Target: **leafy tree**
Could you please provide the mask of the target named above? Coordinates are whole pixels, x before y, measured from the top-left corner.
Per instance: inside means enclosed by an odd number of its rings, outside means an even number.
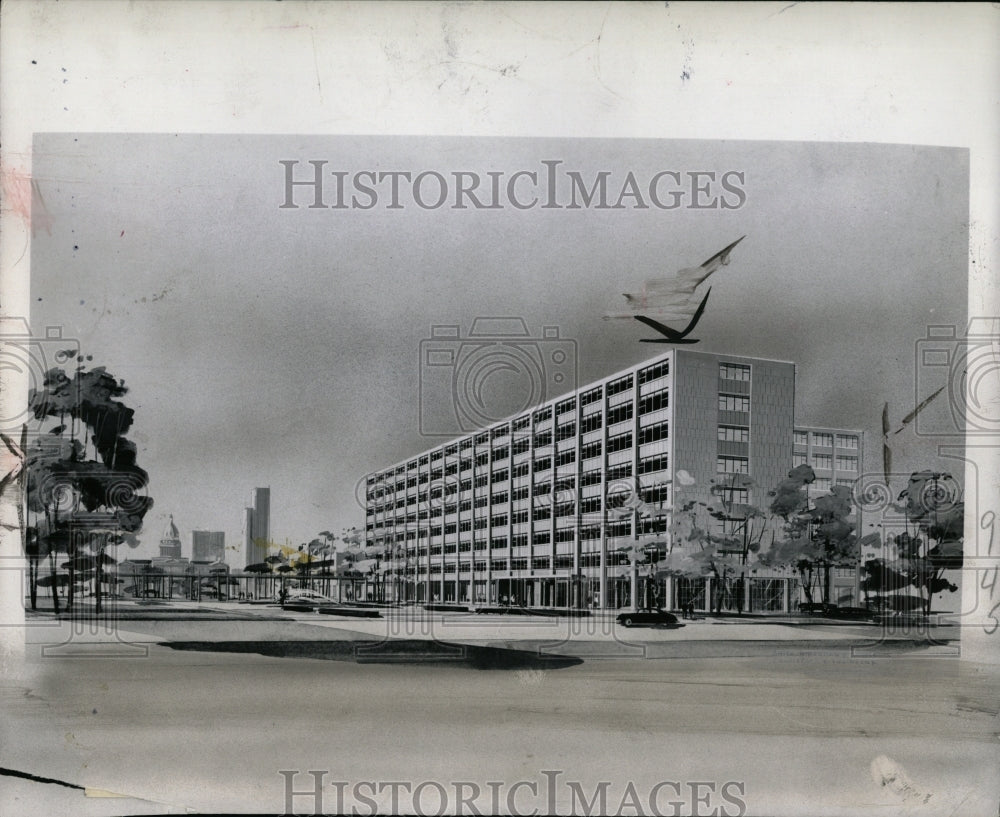
[[[949,474],[925,470],[911,474],[907,488],[898,496],[908,521],[916,527],[916,534],[904,533],[896,538],[896,546],[901,564],[912,585],[918,589],[924,601],[925,613],[930,613],[933,595],[945,591],[954,592],[959,588],[944,577],[945,570],[960,568],[963,563],[964,517],[964,502],[957,499],[957,492]]]
[[[65,551],[69,560],[68,604],[72,605],[78,554],[73,525],[75,515],[81,511],[105,513],[110,523],[91,545],[95,548],[98,566],[105,561],[105,548],[125,543],[136,546],[135,534],[141,530],[143,520],[154,501],[144,494],[149,475],[137,465],[137,446],[125,436],[132,426],[134,411],[117,399],[128,392],[123,382],[112,377],[102,366],[87,370],[81,356],[72,378],[61,367],[48,370],[39,389],[31,391],[28,404],[36,419],[57,418],[60,423],[36,439],[26,453],[28,510],[36,515],[33,543],[28,555],[47,553],[55,576],[55,553]],[[95,586],[96,612],[101,613],[101,574],[98,570]],[[54,612],[59,613],[58,595],[54,594]]]
[[[784,521],[782,534],[763,559],[767,565],[785,565],[793,567],[799,572],[807,602],[813,603],[817,582],[821,585],[824,603],[830,603],[831,569],[848,562],[856,562],[860,553],[860,546],[855,531],[856,524],[848,519],[855,512],[850,488],[843,486],[833,486],[829,493],[810,498],[809,487],[815,480],[815,474],[808,465],[800,465],[790,471],[787,478],[780,483],[772,493],[773,499],[769,509]]]

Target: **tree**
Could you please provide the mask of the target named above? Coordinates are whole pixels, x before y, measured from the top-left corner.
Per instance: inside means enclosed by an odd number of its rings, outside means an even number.
[[[37,516],[31,554],[48,553],[54,577],[56,552],[65,552],[69,562],[68,604],[73,605],[73,590],[79,544],[77,535],[82,512],[91,515],[83,529],[99,535],[85,537],[101,565],[107,547],[126,543],[136,546],[135,537],[154,501],[144,493],[149,475],[137,465],[137,447],[125,435],[132,426],[134,411],[117,399],[128,393],[125,385],[99,366],[87,371],[80,356],[72,378],[61,367],[46,371],[41,389],[33,389],[29,396],[29,407],[36,419],[57,418],[60,423],[37,438],[26,453],[28,510]],[[101,580],[95,583],[96,612],[101,613]],[[94,525],[95,513],[103,519],[103,524]],[[53,606],[59,612],[57,595]]]
[[[933,594],[945,591],[954,592],[959,588],[944,577],[945,570],[961,568],[963,561],[964,519],[964,502],[958,499],[958,492],[950,474],[926,470],[911,473],[907,488],[898,496],[908,522],[914,524],[919,535],[906,533],[895,538],[898,554],[904,572],[923,598],[925,613],[930,614]]]
[[[860,546],[855,532],[856,524],[848,519],[854,512],[851,489],[845,486],[833,486],[827,494],[821,494],[811,499],[808,488],[815,480],[815,473],[808,465],[800,465],[790,471],[787,478],[780,483],[772,493],[773,499],[769,510],[784,521],[782,535],[763,558],[765,564],[792,566],[799,572],[807,602],[812,603],[817,581],[821,584],[823,602],[830,603],[832,568],[848,562],[856,563],[860,553]]]

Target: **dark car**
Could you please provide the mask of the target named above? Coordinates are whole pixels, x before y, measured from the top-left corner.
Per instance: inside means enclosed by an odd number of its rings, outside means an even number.
[[[840,619],[857,620],[872,620],[876,616],[875,612],[863,607],[858,607],[846,606],[842,607],[838,606],[828,613],[831,617]]]
[[[671,625],[677,623],[677,617],[671,613],[663,611],[646,609],[633,612],[623,613],[617,616],[617,621],[625,627],[640,626]]]
[[[837,605],[819,602],[801,602],[798,607],[799,613],[804,613],[822,615],[832,615],[837,609]]]

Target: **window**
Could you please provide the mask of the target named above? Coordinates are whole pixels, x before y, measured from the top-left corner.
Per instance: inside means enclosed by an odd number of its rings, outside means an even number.
[[[813,446],[829,447],[833,447],[833,435],[829,433],[816,433],[814,432],[812,436],[812,442]]]
[[[616,537],[627,536],[631,534],[631,522],[628,518],[607,523],[607,537]]]
[[[832,482],[830,478],[816,478],[810,487],[814,493],[818,492],[819,493],[829,492],[832,486]]]
[[[739,457],[717,457],[717,473],[728,473],[749,474],[749,463],[747,458]]]
[[[793,436],[793,441],[795,445],[800,445],[804,446],[808,445],[808,432],[802,431],[794,431]]]
[[[793,466],[797,466],[804,465],[808,464],[808,458],[805,452],[798,452],[793,454]]]
[[[475,501],[475,505],[476,509],[485,507],[488,503],[488,497],[484,496],[478,496]]]
[[[573,397],[562,401],[556,405],[556,415],[575,410],[576,406],[576,399]]]
[[[664,454],[655,456],[642,458],[639,462],[638,470],[639,474],[644,474],[664,470],[668,467],[668,455]]]
[[[506,537],[496,537],[491,540],[491,549],[499,549],[506,548],[508,543]],[[482,549],[478,546],[484,543],[477,542],[477,549]]]
[[[548,504],[542,507],[538,507],[533,510],[533,517],[534,521],[542,521],[550,519],[551,508]]]
[[[642,444],[663,439],[668,437],[668,423],[665,421],[639,430],[639,443]]]
[[[527,558],[515,558],[510,560],[510,570],[515,571],[526,570],[528,561]]]
[[[627,462],[608,469],[607,474],[607,481],[612,481],[632,476],[632,462]],[[664,461],[666,458],[664,455]]]
[[[601,534],[599,525],[588,525],[580,528],[580,540],[591,540],[600,539]]]
[[[836,466],[838,470],[851,471],[857,471],[858,462],[857,457],[851,456],[836,456]]]
[[[509,447],[504,446],[495,450],[493,454],[493,461],[500,461],[508,458],[509,454]]]
[[[555,539],[556,542],[571,542],[575,540],[575,530],[571,527],[557,529]]]
[[[719,376],[723,379],[739,381],[749,381],[751,378],[751,370],[750,366],[746,365],[726,363],[721,363],[720,368]]]
[[[494,428],[491,433],[494,440],[501,439],[509,435],[509,426],[504,425],[499,427]],[[485,443],[485,439],[483,442]]]
[[[546,407],[536,411],[534,414],[534,421],[537,423],[541,422],[545,420],[551,419],[552,415],[552,407]]]
[[[631,403],[625,403],[607,411],[607,424],[611,425],[628,420],[633,417],[633,407]]]
[[[667,408],[669,404],[669,391],[663,390],[643,398],[639,402],[639,413],[640,415]]]
[[[858,449],[858,437],[854,435],[836,435],[836,441],[837,447],[841,448],[854,449]]]
[[[572,438],[575,434],[576,430],[576,426],[574,422],[569,422],[557,427],[556,435],[556,439],[560,441]]]
[[[638,382],[641,384],[663,377],[669,373],[669,361],[665,361],[646,368],[639,371],[638,376]]]
[[[573,556],[564,554],[555,556],[555,568],[560,569],[573,568]]]
[[[557,464],[561,466],[575,462],[576,456],[575,450],[571,448],[559,454],[557,458]]]
[[[823,469],[832,469],[833,463],[833,459],[832,455],[822,454],[813,454],[813,467]]]
[[[581,407],[589,405],[601,399],[602,395],[602,390],[600,386],[583,394],[580,399]]]
[[[552,457],[544,457],[534,462],[534,473],[539,473],[552,467]]]
[[[525,462],[512,469],[512,475],[514,479],[522,477],[527,476],[530,470],[530,466],[528,462]]]
[[[493,527],[499,527],[507,524],[507,514],[499,514],[492,517],[492,523]]]
[[[512,449],[512,453],[515,455],[528,451],[530,448],[531,440],[527,437],[518,437],[513,444]]]
[[[501,469],[493,472],[492,477],[492,483],[496,483],[505,481],[508,477],[508,473],[507,469]]]
[[[546,446],[552,444],[552,432],[550,431],[539,432],[535,437],[534,443],[536,448]]]
[[[855,480],[850,478],[837,478],[835,482],[836,485],[841,486],[849,487],[853,488],[855,484]]]
[[[718,431],[718,440],[730,442],[749,442],[749,428],[732,426],[719,426]]]
[[[508,498],[508,494],[504,490],[493,494],[491,499],[493,504],[500,504],[506,502]]]
[[[529,489],[526,485],[511,492],[511,497],[513,501],[517,501],[522,500],[527,498],[529,493]]]
[[[602,427],[603,419],[601,413],[594,413],[584,418],[581,422],[581,433],[586,433],[598,429]]]
[[[632,447],[632,433],[627,433],[609,438],[607,447],[608,453],[612,453]]]
[[[580,483],[582,487],[597,484],[601,482],[601,474],[600,470],[592,470],[582,473]]]
[[[529,416],[524,416],[513,421],[512,426],[513,430],[517,431],[522,430],[529,428],[531,420]]]
[[[511,516],[511,523],[516,524],[526,523],[528,520],[528,510],[513,512]]]
[[[502,572],[507,570],[507,559],[495,559],[491,561],[491,567],[493,571],[498,571]]]
[[[725,505],[730,506],[736,504],[749,504],[749,490],[736,488],[719,488],[714,491],[718,495]]]
[[[618,394],[632,388],[633,384],[633,379],[631,375],[628,375],[617,380],[607,384],[606,392],[608,397]]]
[[[540,531],[533,534],[533,543],[536,545],[544,545],[550,543],[550,531]]]
[[[533,557],[532,562],[532,570],[545,570],[549,569],[550,563],[550,559],[547,557]]]
[[[731,411],[750,412],[750,400],[747,396],[723,394],[719,394],[718,403],[719,410],[726,411]]]
[[[669,487],[665,484],[651,486],[647,488],[644,488],[640,491],[642,500],[648,503],[655,504],[667,502],[669,498]]]
[[[600,455],[602,451],[602,444],[600,441],[596,441],[585,446],[581,449],[581,459],[585,460]]]
[[[512,537],[511,543],[511,547],[515,548],[527,546],[527,534],[520,534]]]
[[[601,510],[601,505],[602,501],[600,496],[583,498],[581,501],[581,513],[599,513]]]

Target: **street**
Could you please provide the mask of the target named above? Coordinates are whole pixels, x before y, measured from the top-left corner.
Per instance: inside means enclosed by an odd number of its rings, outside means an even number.
[[[282,813],[290,801],[298,812],[372,812],[364,797],[382,783],[439,784],[446,793],[445,811],[454,812],[460,794],[483,793],[472,802],[485,814],[494,810],[487,783],[503,781],[500,811],[579,813],[603,788],[607,812],[650,814],[649,796],[660,782],[676,783],[653,800],[663,813],[774,814],[993,814],[999,803],[997,669],[903,648],[871,658],[852,653],[845,638],[825,637],[823,628],[788,643],[690,640],[684,655],[653,647],[672,638],[670,631],[629,631],[644,652],[581,658],[572,639],[548,657],[522,638],[522,627],[508,628],[506,640],[465,638],[480,651],[475,659],[452,637],[452,657],[427,659],[426,641],[401,641],[390,661],[360,662],[351,642],[379,645],[358,621],[289,621],[126,621],[119,626],[136,654],[119,645],[120,657],[86,658],[88,646],[40,657],[40,642],[59,644],[57,628],[37,628],[23,673],[4,682],[3,767],[130,797],[126,800],[91,798],[64,786],[10,779],[0,806],[4,814],[26,813],[25,803],[81,814],[182,813],[187,810]],[[442,796],[437,786],[425,785],[415,806],[400,787],[398,810],[437,812]],[[313,791],[312,771],[323,771],[323,803],[301,794],[286,802],[286,791]],[[374,797],[382,813],[391,810],[390,786]],[[638,810],[628,802],[629,783],[638,795]]]

